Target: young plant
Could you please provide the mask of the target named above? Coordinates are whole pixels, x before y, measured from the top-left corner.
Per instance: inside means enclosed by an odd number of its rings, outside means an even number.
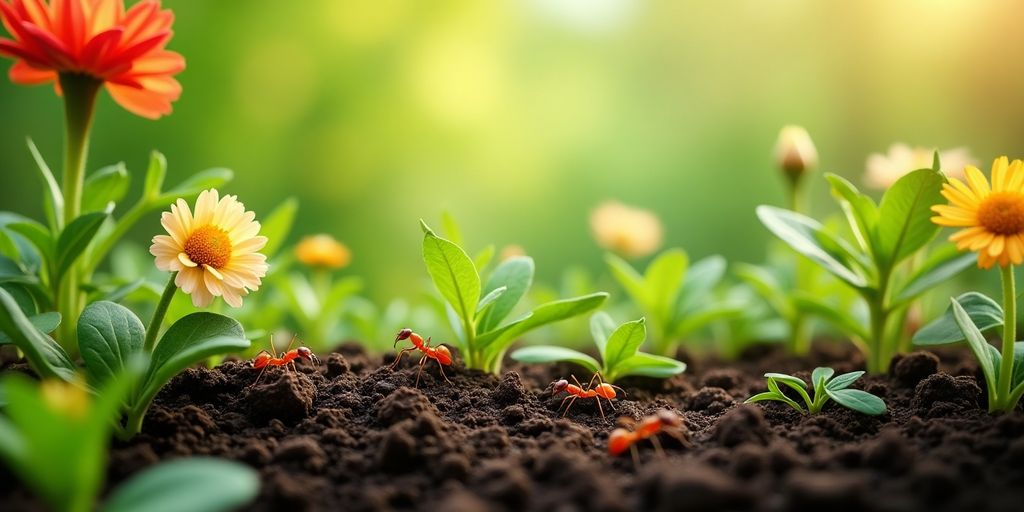
[[[813,386],[809,387],[802,379],[789,375],[777,373],[766,373],[768,391],[750,397],[745,403],[754,403],[762,401],[777,401],[782,402],[801,412],[817,414],[830,399],[844,407],[868,415],[882,415],[886,410],[886,405],[882,399],[867,392],[848,388],[866,372],[861,371],[851,372],[833,377],[834,369],[819,366],[813,370],[811,378]],[[806,408],[783,393],[778,383],[786,385],[796,391],[802,399]],[[814,393],[813,398],[808,393],[808,389]]]
[[[421,219],[421,227],[424,233],[422,249],[426,268],[435,286],[445,300],[447,315],[455,335],[454,344],[459,349],[466,367],[494,373],[500,372],[503,357],[511,344],[522,334],[538,327],[590,312],[604,303],[608,295],[602,292],[542,304],[529,313],[509,322],[502,323],[530,288],[534,273],[534,261],[528,257],[512,257],[498,264],[483,283],[477,265],[460,246],[436,235]]]
[[[605,257],[612,274],[636,305],[651,319],[652,331],[652,353],[664,356],[674,356],[679,340],[718,320],[737,315],[741,310],[739,306],[711,299],[713,290],[721,280],[726,270],[726,261],[720,256],[708,257],[690,266],[687,254],[681,249],[669,249],[657,256],[648,266],[642,275],[623,259],[610,253]]]
[[[817,315],[847,333],[865,356],[869,373],[885,372],[893,355],[903,347],[904,324],[908,306],[926,291],[969,267],[974,257],[958,254],[954,251],[940,250],[917,256],[937,233],[938,227],[930,221],[930,207],[941,200],[940,191],[945,181],[936,158],[933,168],[913,171],[896,182],[884,195],[879,205],[844,179],[835,175],[827,175],[834,196],[841,206],[856,241],[855,245],[808,217],[792,211],[764,205],[757,208],[759,219],[772,233],[859,293],[867,305],[869,320],[866,326],[850,313],[816,297],[804,297],[804,307],[814,309]]]
[[[130,392],[133,370],[128,370],[105,382],[98,395],[91,397],[80,387],[58,380],[46,380],[39,384],[17,373],[6,375],[0,385],[7,401],[0,419],[0,456],[13,473],[55,510],[66,512],[95,511],[107,464],[107,451],[111,428],[121,402]],[[254,499],[259,489],[259,478],[255,471],[244,465],[215,459],[194,458],[160,464],[133,477],[113,490],[108,501],[98,509],[107,512],[125,512],[139,510],[185,510],[210,512],[235,509]]]
[[[549,363],[565,361],[577,364],[585,368],[590,372],[599,372],[605,382],[613,383],[618,379],[628,376],[640,376],[658,378],[667,378],[685,371],[686,364],[671,358],[644,353],[639,351],[647,336],[645,318],[621,324],[617,328],[609,315],[600,312],[591,317],[591,330],[601,362],[584,353],[560,346],[531,346],[518,349],[511,354],[512,359],[526,363]]]

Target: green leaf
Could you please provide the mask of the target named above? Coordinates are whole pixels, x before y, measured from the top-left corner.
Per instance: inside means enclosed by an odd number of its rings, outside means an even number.
[[[481,295],[481,285],[479,276],[471,259],[460,247],[449,241],[438,237],[421,220],[421,225],[425,232],[422,247],[424,262],[436,288],[464,322],[470,323],[474,320],[475,311]]]
[[[744,403],[754,403],[764,401],[774,401],[791,402],[791,400],[781,394],[770,391],[757,394],[751,397],[744,401]]]
[[[981,333],[1003,325],[1003,311],[1001,306],[989,297],[977,292],[968,292],[957,297],[955,301],[965,310],[971,321]],[[923,346],[940,345],[960,342],[965,340],[966,336],[956,321],[953,308],[949,307],[942,316],[927,324],[915,333],[912,340],[915,345]]]
[[[0,283],[13,282],[27,282],[34,281],[34,276],[29,275],[22,266],[15,261],[4,256],[0,256]]]
[[[108,214],[99,212],[85,214],[75,219],[64,228],[57,240],[55,258],[55,277],[58,281],[78,258],[82,255],[104,222],[108,218]]]
[[[286,240],[292,229],[298,209],[299,204],[298,200],[292,197],[287,199],[280,204],[267,216],[263,220],[260,227],[260,234],[266,237],[268,241],[261,252],[269,258],[273,258],[278,252]]]
[[[823,381],[827,381],[833,376],[835,372],[832,368],[824,367],[818,367],[813,370],[811,380],[816,389]]]
[[[815,220],[798,213],[765,205],[757,207],[757,213],[761,221],[769,230],[799,253],[814,261],[837,277],[856,288],[864,288],[869,285],[864,276],[851,268],[848,263],[857,259],[847,244],[825,232],[823,226]]]
[[[625,376],[638,376],[656,378],[668,378],[685,371],[688,366],[684,363],[668,357],[639,352],[621,361],[614,368],[610,368],[609,382],[613,382]]]
[[[137,398],[134,402],[133,408],[144,410],[159,390],[174,376],[187,367],[212,356],[244,351],[252,345],[245,337],[243,328],[237,321],[226,316],[205,312],[200,312],[187,315],[176,322],[166,331],[153,351],[150,364]]]
[[[155,202],[160,196],[166,175],[167,163],[165,156],[157,151],[153,151],[150,156],[150,160],[148,165],[144,183],[143,197],[147,200]]]
[[[1015,387],[1023,382],[1024,382],[1024,342],[1019,341],[1014,344],[1014,353],[1013,358],[1014,358],[1012,378],[1011,387]]]
[[[495,289],[486,294],[480,301],[477,306],[476,315],[480,315],[500,297],[509,289],[505,286],[500,287]]]
[[[48,336],[40,332],[25,315],[12,295],[0,287],[0,328],[23,353],[34,371],[41,377],[55,377],[71,382],[75,377],[76,366],[61,346]]]
[[[779,373],[765,373],[763,377],[793,386],[797,388],[806,390],[808,386],[803,380],[797,377]]]
[[[482,249],[474,256],[473,260],[476,267],[480,272],[487,267],[493,259],[495,252],[495,246],[491,243]]]
[[[188,200],[205,190],[219,188],[233,178],[233,173],[231,170],[222,168],[214,168],[205,170],[195,174],[186,179],[185,181],[158,197],[154,202],[158,204],[166,203],[169,204],[174,202],[180,198]]]
[[[123,163],[105,167],[91,174],[85,178],[83,187],[81,212],[106,211],[110,203],[119,203],[127,192],[130,182],[130,177]]]
[[[613,369],[622,361],[635,355],[645,340],[647,335],[646,327],[644,318],[639,319],[621,324],[611,335],[608,339],[603,359],[606,368]]]
[[[796,311],[790,300],[789,296],[784,292],[781,285],[772,273],[759,266],[741,263],[734,264],[733,273],[744,282],[769,304],[774,311],[781,317],[788,320],[793,318]]]
[[[947,244],[933,251],[925,261],[908,280],[895,296],[894,302],[898,304],[908,302],[930,289],[952,278],[964,270],[974,265],[978,259],[974,252],[962,253],[952,244]]]
[[[453,243],[460,246],[464,244],[461,228],[451,213],[447,211],[443,211],[441,217],[442,226],[445,237]]]
[[[717,321],[732,318],[739,316],[743,313],[744,308],[733,304],[725,303],[713,303],[701,309],[687,312],[685,316],[679,319],[677,323],[670,327],[670,338],[680,338],[699,330]]]
[[[499,350],[520,335],[538,327],[587,313],[599,307],[606,301],[608,294],[603,292],[599,292],[584,296],[556,301],[543,304],[524,316],[499,328],[479,336],[476,341],[477,347],[481,349]],[[492,344],[499,349],[492,348]]]
[[[34,221],[28,221],[26,222],[16,222],[5,225],[5,228],[24,237],[38,250],[40,254],[48,264],[54,261],[54,255],[56,250],[55,241],[50,231],[44,226]]]
[[[645,284],[644,279],[630,264],[621,258],[611,253],[607,253],[605,259],[612,275],[619,283],[631,298],[635,302],[643,308],[648,308],[651,303],[648,297]]]
[[[939,226],[931,222],[932,213],[931,206],[942,203],[941,189],[946,180],[942,173],[928,169],[919,169],[902,177],[886,191],[880,204],[879,213],[880,222],[878,227],[879,245],[878,255],[889,265],[895,265],[927,244],[938,232]]]
[[[865,330],[864,326],[845,309],[840,309],[826,302],[822,297],[798,290],[792,293],[793,303],[799,311],[803,311],[817,316],[844,332],[865,340],[870,339],[870,334]]]
[[[64,204],[62,192],[52,172],[34,143],[31,138],[27,138],[27,144],[30,152],[42,177],[47,190],[46,201],[47,210],[46,214],[51,226],[56,227],[62,221],[64,213]]]
[[[856,389],[847,389],[833,390],[826,387],[825,390],[829,397],[839,404],[849,409],[868,415],[880,415],[886,412],[886,406],[883,400],[876,396],[864,391]]]
[[[876,243],[876,234],[879,218],[878,207],[869,197],[859,192],[855,186],[842,177],[834,174],[826,174],[825,178],[830,182],[833,196],[838,200],[846,218],[862,250],[869,254],[873,254]]]
[[[961,304],[956,299],[950,298],[955,322],[961,330],[985,375],[990,396],[996,396],[995,383],[997,379],[996,365],[994,365],[989,355],[990,346],[975,323]]]
[[[145,329],[142,323],[133,312],[122,306],[112,302],[100,301],[89,304],[83,311],[78,322],[78,344],[91,384],[99,385],[122,373],[130,360],[142,351]]]
[[[727,268],[727,262],[722,256],[713,255],[698,261],[691,267],[686,275],[675,306],[676,314],[683,316],[706,301],[723,277]]]
[[[29,322],[40,332],[46,334],[52,333],[59,325],[61,321],[61,317],[60,313],[54,312],[43,312],[45,313],[35,314],[28,317]],[[13,340],[6,334],[0,330],[0,345],[13,343]]]
[[[863,371],[856,371],[839,375],[828,381],[826,385],[826,389],[836,391],[846,388],[866,373]]]
[[[20,260],[20,252],[18,247],[7,231],[0,229],[0,256],[3,256],[13,260]]]
[[[495,301],[492,307],[486,311],[477,323],[479,332],[487,332],[497,327],[512,311],[531,286],[535,270],[533,259],[528,257],[513,257],[504,261],[493,270],[483,290],[488,294],[502,287],[507,289]]]
[[[646,268],[643,280],[648,307],[661,318],[669,318],[672,314],[671,308],[675,305],[680,295],[680,290],[683,286],[683,280],[686,275],[689,262],[687,254],[682,249],[670,249],[659,254]]]
[[[570,362],[578,365],[586,369],[590,372],[596,372],[601,369],[601,365],[597,360],[590,356],[581,352],[563,347],[551,346],[531,346],[518,349],[512,352],[511,356],[514,360],[526,363],[537,364],[557,362]]]
[[[106,512],[174,512],[185,510],[192,512],[217,512],[234,510],[247,504],[257,497],[260,485],[258,473],[246,465],[219,459],[198,457],[161,463],[134,476],[114,490],[102,510]]]
[[[604,312],[597,312],[591,317],[590,324],[591,333],[600,355],[603,361],[605,358],[606,348],[608,339],[615,330],[616,326],[611,316]]]

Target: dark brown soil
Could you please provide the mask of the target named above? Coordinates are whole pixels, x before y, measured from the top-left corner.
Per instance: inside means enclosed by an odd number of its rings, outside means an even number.
[[[411,509],[457,511],[522,510],[554,511],[674,510],[961,511],[1020,511],[1024,503],[1024,413],[992,417],[981,408],[985,399],[972,362],[966,355],[917,353],[895,360],[891,376],[864,378],[855,385],[885,398],[890,412],[880,417],[867,417],[829,404],[821,415],[805,416],[781,404],[740,405],[743,399],[764,389],[763,371],[785,371],[806,378],[815,364],[831,363],[839,373],[861,366],[845,348],[820,346],[809,360],[796,361],[768,348],[746,354],[745,362],[692,364],[688,373],[666,381],[635,379],[620,382],[629,395],[615,401],[617,414],[639,418],[665,407],[682,413],[692,438],[691,448],[664,437],[666,456],[659,456],[648,442],[640,445],[641,466],[635,467],[629,455],[613,458],[606,454],[606,440],[615,418],[601,419],[592,403],[577,402],[565,420],[555,415],[561,399],[546,389],[550,381],[574,371],[571,367],[514,366],[500,377],[454,369],[448,373],[454,384],[445,384],[431,364],[414,390],[415,367],[408,361],[396,373],[386,368],[384,358],[367,356],[351,345],[325,357],[321,368],[300,365],[298,373],[270,372],[254,387],[255,372],[243,362],[229,362],[217,368],[188,370],[161,392],[138,438],[114,447],[108,473],[111,486],[158,460],[194,455],[212,455],[242,461],[261,471],[263,489],[252,510],[376,510]],[[34,506],[24,489],[3,469],[0,473],[0,503],[14,504],[6,510]]]

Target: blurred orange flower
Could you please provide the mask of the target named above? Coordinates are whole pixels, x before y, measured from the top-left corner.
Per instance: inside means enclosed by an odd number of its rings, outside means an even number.
[[[327,234],[320,234],[303,238],[296,247],[295,252],[297,259],[306,266],[333,269],[337,269],[347,266],[351,260],[351,253],[346,246]]]
[[[142,0],[126,10],[122,0],[0,0],[0,20],[13,39],[0,38],[0,54],[16,60],[9,73],[10,79],[17,84],[35,85],[57,81],[58,74],[75,74],[88,76],[104,83],[111,96],[125,109],[140,116],[155,119],[172,112],[171,103],[180,98],[181,86],[173,76],[185,69],[185,60],[180,54],[165,50],[165,46],[172,36],[173,12],[161,9],[160,0]]]

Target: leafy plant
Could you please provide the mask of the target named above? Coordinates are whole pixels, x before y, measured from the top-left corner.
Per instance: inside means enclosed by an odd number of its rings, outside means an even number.
[[[1004,365],[1004,354],[986,340],[985,333],[1001,327],[1005,330],[1015,322],[1012,314],[1005,320],[1003,308],[994,300],[978,292],[969,292],[951,300],[951,305],[943,315],[921,328],[913,337],[914,344],[920,346],[930,346],[966,343],[978,361],[986,382],[989,412],[1006,412],[1014,410],[1024,393],[1024,341],[1013,341],[1010,361]],[[1005,382],[1000,379],[1005,367],[1011,369]]]
[[[530,312],[512,321],[504,322],[531,286],[534,273],[534,261],[528,257],[514,257],[501,262],[484,281],[477,270],[487,265],[475,263],[460,246],[435,234],[422,220],[421,227],[424,233],[422,249],[427,270],[435,286],[445,301],[449,320],[455,335],[455,346],[459,349],[467,367],[494,373],[499,372],[504,354],[517,337],[535,328],[586,313],[599,307],[607,298],[607,294],[602,292],[542,304]]]
[[[1,387],[8,401],[0,418],[0,455],[15,474],[56,510],[67,512],[83,512],[95,509],[107,462],[107,447],[113,420],[117,415],[121,400],[131,393],[132,373],[139,369],[128,368],[107,381],[98,395],[92,399],[81,387],[52,379],[38,384],[19,374],[13,373],[4,377]],[[106,512],[191,510],[210,512],[233,509],[252,500],[258,492],[259,480],[256,472],[244,465],[215,459],[195,458],[161,464],[140,473],[114,489],[105,505],[98,508]]]
[[[811,309],[820,317],[848,334],[865,355],[869,372],[885,372],[893,355],[900,349],[907,309],[911,303],[926,291],[970,266],[975,257],[942,248],[921,257],[917,256],[939,231],[931,221],[931,206],[941,201],[940,191],[945,179],[936,160],[932,169],[920,169],[905,175],[885,193],[879,205],[838,175],[827,175],[834,196],[842,208],[855,241],[853,245],[838,233],[828,231],[817,221],[796,212],[764,205],[757,208],[757,214],[764,225],[792,248],[829,272],[858,293],[868,306],[869,320],[866,326],[847,311],[812,296],[801,297],[803,307]]]
[[[882,399],[865,391],[848,388],[866,372],[857,371],[834,376],[834,370],[826,367],[818,367],[813,370],[811,378],[813,386],[809,387],[802,379],[789,375],[777,373],[766,373],[768,391],[750,397],[745,403],[753,403],[763,401],[777,401],[782,402],[801,412],[817,414],[830,399],[844,407],[868,415],[880,415],[886,411],[886,405]],[[806,409],[799,403],[785,395],[779,385],[780,383],[796,391],[804,403]],[[813,391],[813,398],[808,394],[808,390]]]
[[[738,315],[742,308],[735,305],[712,299],[712,291],[721,280],[726,270],[726,261],[720,256],[712,256],[699,261],[690,267],[687,253],[681,249],[669,249],[658,255],[647,267],[642,275],[624,260],[610,253],[606,255],[606,261],[612,274],[636,305],[651,319],[652,331],[652,352],[659,355],[672,356],[676,351],[678,340],[718,320]]]
[[[550,363],[563,361],[577,364],[592,372],[600,372],[605,382],[614,382],[618,379],[632,375],[659,378],[667,378],[685,371],[686,364],[671,358],[644,353],[639,351],[647,336],[645,318],[621,324],[617,328],[609,315],[600,312],[591,317],[591,330],[601,361],[579,351],[559,346],[531,346],[518,349],[511,354],[512,359],[527,363]]]

